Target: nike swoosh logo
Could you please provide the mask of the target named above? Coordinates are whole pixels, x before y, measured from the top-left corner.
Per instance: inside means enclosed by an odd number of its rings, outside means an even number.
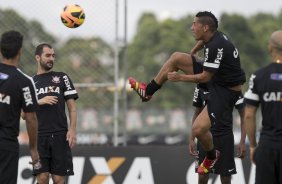
[[[215,113],[211,113],[211,116],[216,119],[215,115],[213,114]]]
[[[143,136],[138,138],[138,142],[141,144],[148,144],[156,140],[156,136],[155,135],[151,135],[149,136]]]
[[[231,172],[236,168],[232,168],[234,169],[230,169],[227,171]]]
[[[179,143],[183,140],[183,136],[182,135],[179,135],[175,136],[171,136],[165,137],[165,143],[170,145],[174,144]]]

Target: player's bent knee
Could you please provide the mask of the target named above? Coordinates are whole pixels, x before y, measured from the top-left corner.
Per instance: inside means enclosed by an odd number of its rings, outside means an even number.
[[[194,136],[198,137],[198,136],[203,134],[203,128],[202,130],[201,126],[193,126],[192,128],[192,132]]]
[[[65,176],[53,175],[52,174],[53,183],[56,184],[64,184],[65,182]]]
[[[38,184],[48,184],[49,182],[49,173],[45,172],[47,173],[41,173],[36,176],[36,179]]]
[[[221,177],[221,183],[224,184],[231,184],[231,175],[229,176],[222,176],[221,174],[220,179]]]

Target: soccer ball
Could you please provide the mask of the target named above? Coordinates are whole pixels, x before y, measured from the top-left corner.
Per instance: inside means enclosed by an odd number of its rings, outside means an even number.
[[[64,25],[69,28],[76,28],[83,24],[83,23],[85,19],[85,15],[84,11],[79,5],[75,4],[69,4],[71,5],[66,5],[61,13],[61,20]]]

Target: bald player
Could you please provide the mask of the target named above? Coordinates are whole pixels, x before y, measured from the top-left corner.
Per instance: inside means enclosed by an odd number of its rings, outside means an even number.
[[[261,68],[251,75],[249,83],[249,88],[245,95],[245,101],[246,105],[245,110],[245,117],[244,117],[246,132],[248,136],[250,144],[250,157],[252,162],[256,164],[256,184],[263,184],[268,183],[277,184],[282,182],[282,108],[282,30],[278,30],[271,35],[268,46],[268,50],[272,59],[271,63],[265,67]],[[260,134],[259,145],[256,140],[256,112],[259,106],[261,104],[262,124],[262,128]]]

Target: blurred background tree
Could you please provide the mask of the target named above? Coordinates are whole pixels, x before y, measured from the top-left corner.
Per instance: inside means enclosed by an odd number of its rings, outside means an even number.
[[[22,60],[20,67],[23,71],[33,76],[36,71],[36,64],[34,58],[34,50],[36,45],[42,42],[47,42],[51,44],[55,47],[57,54],[55,69],[59,71],[63,71],[67,72],[75,83],[105,83],[114,81],[114,56],[113,45],[108,43],[101,38],[73,38],[59,43],[57,38],[44,30],[40,22],[34,20],[30,21],[26,20],[13,10],[10,9],[0,10],[0,34],[8,30],[12,29],[20,31],[25,36],[24,50]],[[194,15],[189,15],[177,19],[172,19],[158,20],[153,13],[147,12],[140,17],[135,35],[128,45],[128,76],[135,76],[139,81],[149,82],[156,75],[160,68],[173,52],[187,52],[189,53],[195,42],[190,30],[191,25]],[[227,34],[235,44],[240,53],[242,65],[248,77],[254,71],[258,68],[269,63],[270,59],[267,52],[267,45],[270,34],[275,30],[282,29],[282,10],[277,16],[270,14],[260,13],[247,17],[237,14],[233,14],[223,13],[219,18],[219,29]],[[190,108],[195,85],[186,83],[172,83],[168,82],[162,88],[162,92],[154,96],[154,100],[148,102],[151,108]],[[91,95],[94,90],[96,94],[113,93],[108,89],[99,89],[92,87],[83,95],[87,96],[87,100],[80,102],[82,106],[88,106],[91,101],[103,100],[105,103],[105,108],[111,106],[112,98],[108,99],[102,99],[98,96]],[[145,107],[135,95],[129,95],[128,106],[142,108]],[[125,66],[121,60],[120,67]]]

